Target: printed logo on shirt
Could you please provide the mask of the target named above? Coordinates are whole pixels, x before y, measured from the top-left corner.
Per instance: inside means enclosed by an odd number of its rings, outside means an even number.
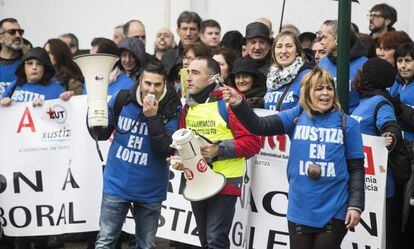
[[[18,102],[30,102],[35,100],[36,99],[46,100],[45,99],[45,95],[29,91],[21,90],[15,90],[12,96],[12,99]]]
[[[116,154],[116,158],[128,163],[133,164],[137,166],[147,166],[148,160],[148,153],[141,151],[143,148],[144,136],[148,136],[148,130],[146,122],[137,122],[134,120],[123,116],[119,116],[118,126],[121,130],[125,131],[132,130],[128,134],[128,138],[127,146],[125,147],[121,145],[118,148]]]
[[[343,134],[342,129],[334,128],[315,127],[311,126],[298,125],[295,130],[294,139],[297,140],[305,140],[313,142],[309,144],[309,152],[308,156],[309,160],[299,160],[299,175],[307,175],[308,168],[313,164],[318,164],[321,168],[321,177],[336,177],[335,164],[334,162],[326,162],[326,143],[343,144]]]
[[[5,92],[6,88],[13,82],[0,82],[0,98],[2,97]]]
[[[269,92],[265,97],[265,101],[267,104],[267,109],[272,110],[276,110],[277,104],[283,93],[284,92]],[[292,103],[295,101],[293,96],[294,94],[293,90],[292,92],[291,90],[285,97],[282,103],[283,104]]]

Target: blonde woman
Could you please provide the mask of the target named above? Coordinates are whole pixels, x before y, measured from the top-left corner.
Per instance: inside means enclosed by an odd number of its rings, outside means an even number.
[[[301,93],[298,106],[271,116],[263,117],[258,117],[236,91],[230,88],[222,88],[223,99],[230,104],[232,110],[243,125],[253,134],[267,136],[281,134],[289,134],[291,141],[291,148],[289,158],[287,173],[289,184],[289,196],[287,217],[290,236],[290,249],[340,248],[341,243],[349,228],[353,228],[359,223],[360,215],[364,208],[364,158],[361,135],[357,121],[343,114],[335,90],[333,78],[326,70],[315,68],[304,76],[301,82]]]

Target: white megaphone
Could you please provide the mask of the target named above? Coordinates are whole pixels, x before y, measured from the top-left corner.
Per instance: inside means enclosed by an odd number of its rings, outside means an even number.
[[[89,127],[94,127],[99,126],[104,127],[108,127],[108,110],[107,105],[108,85],[110,74],[115,64],[119,58],[118,56],[107,54],[98,53],[96,54],[88,54],[75,56],[74,61],[80,69],[84,77],[86,86],[87,94],[88,116],[88,123]]]
[[[184,169],[184,173],[187,179],[185,188],[183,194],[185,199],[192,201],[199,201],[207,199],[213,196],[222,190],[226,183],[226,179],[222,174],[214,172],[207,163],[201,154],[200,149],[200,145],[207,144],[208,142],[188,129],[178,129],[172,136],[173,142],[170,146],[176,149],[183,161]]]

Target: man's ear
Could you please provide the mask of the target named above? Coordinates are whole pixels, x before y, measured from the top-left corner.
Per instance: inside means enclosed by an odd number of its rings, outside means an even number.
[[[391,20],[387,19],[385,19],[385,24],[388,28],[388,26],[391,22]]]

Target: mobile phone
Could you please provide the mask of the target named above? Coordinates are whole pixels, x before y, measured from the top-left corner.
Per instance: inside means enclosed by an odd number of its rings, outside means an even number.
[[[147,101],[149,101],[151,105],[154,105],[155,95],[150,93],[149,92],[146,96]]]

